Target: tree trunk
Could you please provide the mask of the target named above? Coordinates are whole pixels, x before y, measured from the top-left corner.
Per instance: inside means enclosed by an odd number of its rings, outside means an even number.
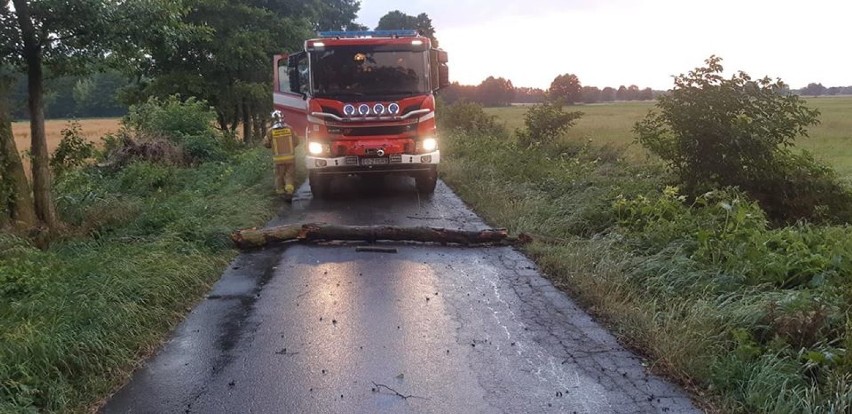
[[[51,193],[51,177],[49,167],[49,158],[45,130],[44,107],[44,84],[42,61],[42,46],[40,37],[37,33],[30,16],[28,2],[24,0],[13,0],[24,45],[23,53],[27,71],[28,85],[28,106],[30,114],[32,167],[34,205],[37,218],[50,230],[55,230],[58,224]]]
[[[7,101],[5,97],[10,85],[4,80],[0,80],[0,178],[5,182],[1,183],[11,191],[4,203],[8,203],[8,210],[10,217],[16,228],[23,230],[35,227],[37,223],[31,190],[15,141],[11,125],[11,118]]]
[[[243,142],[248,144],[252,142],[252,118],[248,106],[244,98],[242,105],[242,113],[243,135]]]
[[[262,140],[265,135],[265,131],[266,119],[260,115],[256,115],[253,122],[254,130],[253,141],[258,142]]]
[[[249,229],[237,231],[231,234],[231,238],[237,247],[246,249],[262,247],[271,243],[292,241],[307,242],[344,240],[349,241],[406,241],[448,244],[473,245],[510,245],[528,243],[533,239],[523,233],[517,237],[510,237],[505,229],[493,229],[478,231],[465,231],[439,228],[419,227],[371,226],[349,226],[309,223],[278,226],[262,229]]]

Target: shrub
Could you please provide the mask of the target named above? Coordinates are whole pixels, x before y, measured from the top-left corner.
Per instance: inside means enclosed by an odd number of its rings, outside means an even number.
[[[564,112],[561,103],[546,103],[534,105],[525,113],[524,118],[525,128],[516,130],[516,134],[520,146],[528,148],[534,146],[549,146],[557,142],[566,131],[575,124],[576,120],[582,117],[583,113],[579,111]]]
[[[779,80],[774,82],[767,78],[754,80],[742,71],[728,79],[722,77],[721,58],[712,56],[705,61],[707,65],[675,78],[675,86],[671,93],[658,99],[657,112],[652,112],[634,126],[637,141],[662,159],[683,185],[688,194],[695,195],[720,187],[738,187],[759,201],[770,216],[777,221],[833,218],[839,221],[848,220],[850,196],[830,170],[819,164],[810,156],[794,154],[791,149],[797,136],[807,136],[807,127],[818,123],[818,111],[807,108],[797,96],[786,93],[786,85]]]
[[[56,175],[61,175],[71,169],[78,168],[86,164],[95,154],[94,145],[82,135],[80,123],[76,121],[72,121],[67,128],[61,130],[62,138],[51,158],[49,163],[52,170]]]
[[[212,126],[216,116],[215,112],[203,101],[192,98],[182,101],[177,96],[172,96],[164,100],[153,98],[142,104],[131,106],[128,114],[122,121],[125,126],[133,129],[139,134],[150,137],[163,136],[182,148],[185,155],[190,162],[199,162],[225,159],[227,155],[224,135]]]
[[[471,133],[480,133],[488,136],[504,138],[508,135],[504,126],[498,122],[496,116],[486,114],[482,106],[476,103],[467,102],[461,101],[448,106],[443,106],[439,107],[440,114],[438,122],[441,129],[449,132],[455,130],[459,130]]]

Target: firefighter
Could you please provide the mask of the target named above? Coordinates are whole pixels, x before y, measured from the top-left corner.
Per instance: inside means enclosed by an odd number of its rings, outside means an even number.
[[[282,115],[280,111],[277,110],[272,113],[272,124],[267,133],[264,141],[264,145],[273,150],[273,157],[275,181],[275,192],[284,196],[287,200],[291,200],[295,191],[295,149],[296,144],[291,128],[284,123]]]

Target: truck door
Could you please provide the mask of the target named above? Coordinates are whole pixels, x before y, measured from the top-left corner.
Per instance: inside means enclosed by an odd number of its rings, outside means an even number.
[[[283,113],[285,122],[291,127],[294,133],[304,138],[307,125],[308,102],[310,91],[310,78],[307,52],[299,52],[291,55],[276,55],[274,59],[274,77],[275,81],[273,94],[274,106]]]

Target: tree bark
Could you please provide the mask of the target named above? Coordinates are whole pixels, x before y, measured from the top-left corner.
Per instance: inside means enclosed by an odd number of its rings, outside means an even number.
[[[269,228],[240,230],[231,234],[231,238],[237,247],[244,249],[259,248],[272,243],[294,241],[300,242],[335,241],[404,241],[467,245],[511,245],[527,243],[533,240],[524,234],[512,238],[505,229],[493,229],[478,231],[465,231],[439,228],[382,226],[350,226],[310,223],[278,226]]]
[[[11,125],[11,118],[7,101],[5,97],[9,88],[8,81],[0,79],[0,177],[10,191],[8,199],[1,201],[7,204],[10,218],[17,229],[23,230],[35,227],[37,223],[31,190],[15,141]]]
[[[252,143],[252,119],[247,102],[243,98],[242,107],[242,114],[243,138],[243,142],[247,144]]]
[[[30,114],[32,167],[33,189],[33,194],[36,217],[50,230],[56,230],[58,222],[51,194],[51,176],[49,168],[49,158],[45,130],[44,107],[43,97],[44,91],[43,62],[41,37],[36,31],[30,15],[28,2],[24,0],[13,0],[24,45],[23,54],[27,70],[28,86],[28,106]]]

